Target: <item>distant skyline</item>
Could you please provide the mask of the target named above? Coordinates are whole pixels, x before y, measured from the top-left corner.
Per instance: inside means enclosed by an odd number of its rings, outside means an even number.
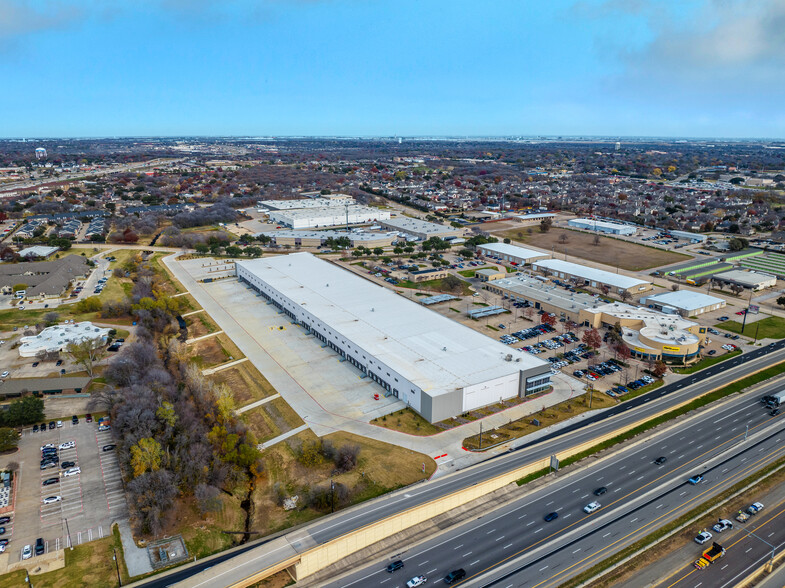
[[[221,136],[371,136],[492,137],[511,136],[727,138],[785,138],[785,0],[498,0],[494,2],[430,0],[114,0],[0,0],[0,75],[5,90],[0,94],[0,137]]]

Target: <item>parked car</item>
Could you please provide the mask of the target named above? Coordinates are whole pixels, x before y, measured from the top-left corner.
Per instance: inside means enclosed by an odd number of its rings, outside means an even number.
[[[81,473],[81,469],[78,467],[72,467],[65,471],[63,475],[67,477],[73,476]]]
[[[32,558],[32,549],[31,545],[27,544],[29,545],[25,545],[22,551],[22,558],[23,560]]]
[[[715,524],[712,528],[715,532],[720,533],[726,530],[733,528],[733,524],[730,520],[724,519],[720,519],[717,524]]]
[[[6,524],[10,522],[11,521],[11,517],[5,516],[1,517],[0,518],[0,524]]]
[[[63,497],[59,496],[51,496],[43,499],[43,501],[42,501],[44,505],[56,503],[61,501]]]
[[[701,531],[693,540],[700,545],[702,545],[708,541],[712,539],[712,534],[707,531]]]
[[[73,441],[66,441],[68,442],[64,442],[59,445],[59,449],[62,450],[73,448],[75,447],[75,442]]]
[[[75,462],[71,461],[65,461],[61,463],[61,468],[63,469],[67,469],[75,466],[76,464]]]
[[[58,477],[54,477],[44,480],[42,483],[43,486],[46,486],[58,483],[60,482],[60,478]]]
[[[114,450],[116,448],[116,444],[108,444],[104,446],[103,445],[102,450],[105,452]]]
[[[36,556],[41,555],[45,552],[45,546],[43,538],[39,538],[36,540],[35,547],[35,552]]]

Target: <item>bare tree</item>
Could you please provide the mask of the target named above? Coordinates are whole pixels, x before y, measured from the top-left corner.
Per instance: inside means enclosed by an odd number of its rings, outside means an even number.
[[[92,339],[88,339],[78,342],[73,342],[68,345],[65,352],[79,365],[85,368],[89,377],[93,377],[93,373],[95,365],[106,356],[106,350],[104,346],[104,340],[100,337]]]

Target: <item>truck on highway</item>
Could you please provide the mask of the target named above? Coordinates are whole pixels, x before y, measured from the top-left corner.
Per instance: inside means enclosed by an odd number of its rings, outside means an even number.
[[[768,406],[778,407],[785,404],[785,390],[784,390],[768,395],[761,397],[761,403]]]
[[[715,542],[714,542],[711,547],[704,551],[701,557],[697,560],[693,564],[696,569],[704,569],[725,555],[726,550],[722,546]]]

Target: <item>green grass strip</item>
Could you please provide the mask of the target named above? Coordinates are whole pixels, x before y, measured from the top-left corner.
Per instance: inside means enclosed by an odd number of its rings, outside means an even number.
[[[736,356],[743,352],[739,349],[733,351],[722,355],[705,357],[695,364],[685,368],[673,368],[673,371],[680,374],[691,374]]]
[[[560,467],[565,467],[592,455],[637,436],[677,417],[730,395],[741,391],[753,385],[782,374],[783,370],[783,363],[779,363],[771,367],[738,381],[701,396],[680,407],[645,422],[627,431],[591,447],[586,450],[560,461]],[[516,482],[519,486],[534,480],[549,473],[550,468],[543,468],[524,477]]]

